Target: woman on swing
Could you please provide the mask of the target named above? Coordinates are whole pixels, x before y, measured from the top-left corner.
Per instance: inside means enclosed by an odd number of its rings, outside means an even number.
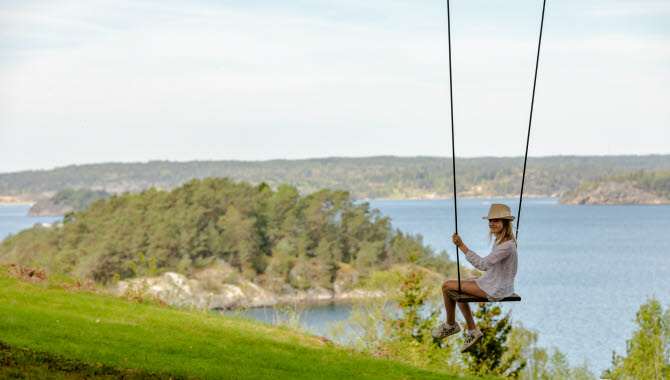
[[[467,260],[476,268],[483,272],[482,276],[471,278],[461,281],[461,292],[485,298],[493,302],[498,301],[514,293],[514,280],[517,270],[517,248],[513,232],[512,221],[516,218],[511,213],[510,208],[503,204],[491,204],[488,216],[482,218],[489,220],[489,238],[495,237],[493,249],[488,256],[482,257],[468,248],[456,233],[452,238],[453,242],[465,255]],[[460,328],[455,319],[455,302],[447,296],[447,291],[458,291],[459,285],[457,280],[447,280],[442,285],[442,290],[447,316],[447,320],[432,331],[431,335],[438,340],[459,332]],[[458,302],[459,309],[465,318],[468,329],[464,346],[460,352],[466,352],[473,348],[484,335],[476,326],[468,302]]]

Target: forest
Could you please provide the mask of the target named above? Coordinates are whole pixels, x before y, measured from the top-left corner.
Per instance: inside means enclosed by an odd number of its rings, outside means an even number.
[[[294,186],[282,185],[275,191],[266,184],[235,183],[227,179],[206,178],[192,181],[170,191],[151,189],[135,194],[126,194],[98,200],[83,211],[66,213],[61,224],[50,226],[37,225],[5,239],[0,245],[0,263],[18,262],[78,278],[88,278],[102,283],[135,276],[140,261],[146,261],[159,271],[168,270],[188,275],[193,270],[221,260],[232,266],[245,278],[261,283],[278,278],[296,288],[308,288],[318,285],[330,290],[339,264],[350,264],[365,277],[372,269],[406,261],[407,254],[412,251],[420,255],[419,263],[431,266],[433,270],[444,273],[455,266],[444,253],[436,255],[417,238],[392,229],[389,219],[365,203],[355,202],[346,191],[324,189],[303,197]]]
[[[612,182],[630,182],[635,188],[655,194],[660,197],[670,200],[670,170],[661,170],[657,171],[638,171],[627,173],[622,173],[599,177],[595,180],[584,183],[575,189],[570,191],[565,194],[568,198],[583,193],[587,192],[603,183]]]
[[[453,186],[451,157],[405,157],[381,156],[360,158],[333,158],[294,160],[248,161],[198,161],[186,162],[152,161],[144,163],[112,163],[75,165],[48,170],[37,170],[0,174],[0,195],[17,195],[24,201],[37,201],[47,199],[65,188],[81,188],[119,194],[126,192],[136,193],[150,188],[170,190],[195,178],[226,177],[234,181],[243,181],[253,184],[265,183],[275,190],[283,184],[294,186],[301,195],[313,193],[325,188],[349,191],[353,199],[389,199],[452,197]],[[586,182],[609,175],[643,170],[648,171],[670,169],[670,155],[648,155],[644,156],[572,156],[530,157],[528,161],[524,194],[531,196],[557,196]],[[478,158],[456,158],[457,186],[459,197],[519,196],[523,164],[523,157],[482,157]]]

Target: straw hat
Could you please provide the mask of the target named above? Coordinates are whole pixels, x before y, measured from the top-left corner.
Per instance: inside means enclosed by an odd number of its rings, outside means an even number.
[[[507,205],[501,204],[492,204],[490,208],[488,216],[482,217],[482,219],[502,219],[513,220],[516,218],[511,215],[511,210]]]

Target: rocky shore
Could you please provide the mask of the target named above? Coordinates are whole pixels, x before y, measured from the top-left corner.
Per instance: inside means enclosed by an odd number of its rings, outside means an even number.
[[[630,181],[605,181],[587,189],[582,188],[565,193],[557,203],[562,204],[593,205],[613,205],[636,204],[666,204],[670,203],[670,199],[665,198],[651,192],[636,187],[634,182]]]
[[[252,282],[242,279],[230,281],[233,269],[225,266],[217,266],[199,271],[190,278],[174,272],[166,272],[157,277],[137,278],[118,282],[113,290],[114,294],[118,296],[131,296],[138,293],[155,296],[170,305],[179,306],[190,306],[213,310],[224,310],[242,307],[260,307],[284,304],[328,302],[344,302],[360,299],[384,296],[382,291],[366,291],[358,289],[352,289],[351,285],[357,281],[357,274],[338,272],[332,290],[316,287],[305,290],[296,289],[286,284],[278,284],[277,289],[273,291],[267,290]]]
[[[52,202],[49,200],[41,201],[33,204],[27,214],[29,216],[58,216],[63,215],[69,212],[74,211],[74,207],[71,205],[66,203]]]

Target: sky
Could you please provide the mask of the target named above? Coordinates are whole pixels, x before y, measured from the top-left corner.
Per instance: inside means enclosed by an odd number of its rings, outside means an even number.
[[[14,1],[0,0],[0,173],[99,162],[295,159],[340,156],[451,156],[451,137],[446,0],[380,0],[216,1],[128,0]],[[564,155],[670,154],[670,1],[547,0],[547,4],[529,154],[533,156]],[[524,154],[542,5],[542,0],[451,0],[455,149],[457,157],[520,156]]]

